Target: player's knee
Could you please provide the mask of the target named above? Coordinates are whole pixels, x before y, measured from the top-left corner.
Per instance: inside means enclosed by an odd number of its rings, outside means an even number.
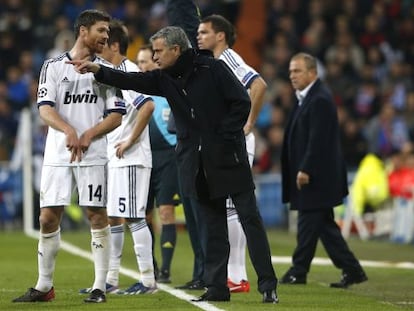
[[[46,210],[42,210],[39,217],[39,222],[41,230],[44,233],[48,233],[56,231],[59,228],[60,224],[61,215],[58,213],[54,212],[50,212]]]
[[[159,207],[159,215],[161,224],[174,224],[175,222],[175,207],[172,205],[163,205]]]
[[[106,209],[100,208],[87,208],[87,216],[90,223],[92,229],[101,229],[107,226],[108,226],[108,219],[106,211]]]

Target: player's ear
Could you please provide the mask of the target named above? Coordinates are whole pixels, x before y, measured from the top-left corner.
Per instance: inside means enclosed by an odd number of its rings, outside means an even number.
[[[216,34],[217,39],[221,41],[225,41],[226,37],[225,39],[225,33],[222,31],[218,32]]]

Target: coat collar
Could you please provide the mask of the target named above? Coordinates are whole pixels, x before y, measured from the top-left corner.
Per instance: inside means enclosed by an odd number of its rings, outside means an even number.
[[[178,58],[174,65],[164,70],[169,75],[174,78],[183,77],[187,77],[193,71],[194,65],[198,63],[197,60],[198,60],[197,56],[199,55],[213,57],[213,53],[208,50],[200,50],[188,49],[181,54]]]

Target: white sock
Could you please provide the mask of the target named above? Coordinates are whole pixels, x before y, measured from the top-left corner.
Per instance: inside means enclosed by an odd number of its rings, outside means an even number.
[[[94,283],[92,287],[94,289],[99,289],[105,292],[107,287],[105,286],[107,273],[109,268],[110,248],[111,248],[110,237],[110,225],[102,229],[91,229],[91,248],[94,261],[95,278]]]
[[[230,251],[228,265],[228,278],[234,283],[239,283],[243,280],[247,280],[246,263],[245,264],[246,252],[246,238],[237,214],[227,217],[229,237]]]
[[[42,292],[47,292],[52,288],[53,284],[53,275],[55,268],[56,256],[60,246],[60,242],[61,238],[60,233],[60,227],[57,231],[50,233],[45,234],[41,233],[40,234],[38,245],[38,279],[35,288],[36,289]]]
[[[122,253],[124,242],[124,225],[123,225],[111,226],[111,248],[110,255],[109,270],[106,278],[106,282],[114,286],[119,286],[119,272],[121,263]]]
[[[137,260],[137,264],[140,272],[141,280],[144,286],[151,287],[155,287],[155,281],[152,248],[152,239],[150,231],[144,218],[143,220],[139,221],[140,222],[131,223],[128,225],[130,229],[132,236],[134,244],[134,249]]]

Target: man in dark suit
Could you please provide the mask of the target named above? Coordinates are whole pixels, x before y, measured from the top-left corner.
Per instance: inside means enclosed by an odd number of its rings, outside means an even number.
[[[160,30],[150,38],[154,53],[153,59],[161,68],[143,73],[128,73],[97,65],[89,61],[73,61],[76,70],[82,73],[93,72],[97,81],[124,89],[138,90],[143,93],[165,97],[170,105],[175,119],[177,135],[177,144],[176,148],[179,176],[183,193],[188,196],[197,196],[207,224],[207,255],[205,263],[205,282],[208,289],[197,301],[230,301],[230,294],[227,285],[227,266],[229,250],[226,209],[226,199],[229,193],[234,202],[246,235],[250,257],[258,276],[258,287],[265,303],[278,303],[276,291],[277,281],[271,261],[270,249],[262,220],[257,207],[252,176],[247,155],[243,127],[247,120],[250,108],[250,100],[247,92],[224,63],[214,58],[211,52],[193,50],[184,31],[180,27],[169,26]]]
[[[366,281],[367,277],[360,264],[354,255],[349,249],[334,219],[333,207],[341,204],[344,197],[348,194],[347,173],[340,147],[338,123],[336,108],[332,97],[329,91],[318,78],[316,61],[313,56],[303,53],[298,53],[292,57],[289,68],[290,80],[298,98],[298,103],[292,112],[285,131],[282,155],[282,199],[284,203],[290,203],[290,209],[298,211],[297,245],[292,258],[293,265],[281,279],[279,283],[292,284],[305,284],[312,260],[316,249],[319,238],[335,266],[343,270],[342,279],[337,283],[332,283],[331,287],[345,288],[355,283]]]

